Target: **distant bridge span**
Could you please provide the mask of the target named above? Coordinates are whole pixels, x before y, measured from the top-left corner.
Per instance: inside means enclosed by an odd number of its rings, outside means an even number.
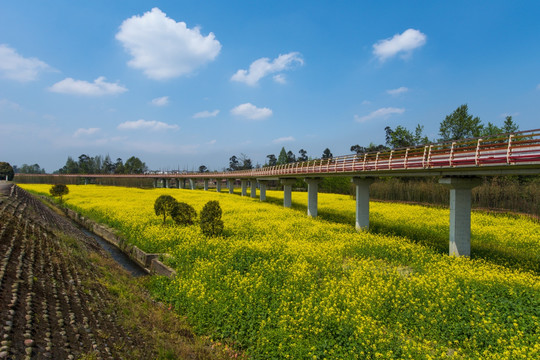
[[[360,230],[367,230],[369,226],[369,187],[376,177],[395,176],[441,176],[440,182],[450,188],[450,254],[458,256],[470,256],[470,229],[471,189],[480,184],[479,176],[514,175],[529,175],[540,174],[540,129],[519,132],[397,149],[387,151],[348,155],[265,167],[257,169],[222,172],[190,173],[153,173],[124,175],[102,174],[76,174],[54,175],[60,177],[77,177],[86,179],[111,177],[124,178],[154,178],[156,188],[160,179],[164,187],[169,187],[169,179],[175,179],[178,187],[184,187],[185,179],[189,180],[191,190],[195,188],[196,179],[204,179],[204,189],[208,191],[208,181],[215,178],[217,191],[220,192],[222,181],[226,179],[230,194],[233,193],[234,180],[241,179],[242,196],[247,196],[248,180],[251,184],[251,197],[256,197],[257,182],[260,190],[260,200],[265,202],[267,181],[280,180],[284,187],[284,207],[290,207],[292,187],[297,178],[302,178],[308,183],[308,216],[316,217],[318,185],[322,177],[349,176],[356,186],[356,227]]]

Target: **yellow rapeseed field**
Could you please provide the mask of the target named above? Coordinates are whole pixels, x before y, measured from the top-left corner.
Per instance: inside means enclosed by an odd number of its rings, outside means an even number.
[[[282,192],[268,191],[269,202],[222,193],[174,189],[147,189],[89,186],[69,186],[70,194],[64,198],[67,205],[94,219],[111,225],[132,243],[149,252],[169,253],[168,263],[179,273],[175,279],[155,278],[152,287],[154,293],[186,315],[198,332],[234,343],[255,359],[325,359],[529,359],[540,358],[540,225],[525,218],[477,213],[472,214],[472,259],[447,256],[449,210],[411,205],[371,202],[371,232],[359,234],[354,228],[354,200],[344,195],[319,194],[319,219],[306,217],[307,193],[293,193],[293,209],[285,209],[281,206]],[[178,227],[171,221],[164,226],[153,210],[154,200],[165,193],[191,205],[199,212],[207,201],[218,200],[223,210],[224,235],[217,238],[205,238],[198,226]],[[20,185],[26,190],[48,194],[49,185]]]

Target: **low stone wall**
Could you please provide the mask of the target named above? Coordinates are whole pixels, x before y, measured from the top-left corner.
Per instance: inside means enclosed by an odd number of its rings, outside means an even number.
[[[122,238],[116,235],[113,229],[107,226],[95,222],[70,209],[66,208],[64,210],[67,217],[73,220],[88,230],[99,236],[111,244],[118,248],[129,257],[144,268],[148,272],[152,274],[166,276],[171,278],[175,276],[176,274],[175,270],[164,264],[158,259],[161,254],[156,254],[146,253],[137,247],[130,244]]]

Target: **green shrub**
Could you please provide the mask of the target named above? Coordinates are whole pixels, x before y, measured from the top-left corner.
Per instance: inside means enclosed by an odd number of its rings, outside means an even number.
[[[165,223],[167,216],[173,217],[173,214],[177,211],[178,203],[176,199],[169,195],[160,195],[156,200],[154,204],[154,208],[156,216],[163,216],[163,223]]]
[[[220,206],[218,201],[208,201],[204,206],[200,214],[200,225],[202,233],[207,236],[218,236],[222,233],[224,226],[223,222],[221,219],[222,214],[222,210]]]
[[[69,193],[69,189],[66,185],[62,184],[58,184],[52,186],[49,191],[52,197],[59,197],[59,200],[61,204],[62,202],[62,196],[66,195]]]
[[[197,214],[194,208],[190,205],[186,203],[182,202],[178,202],[176,207],[171,215],[176,224],[181,225],[192,225],[197,217]]]

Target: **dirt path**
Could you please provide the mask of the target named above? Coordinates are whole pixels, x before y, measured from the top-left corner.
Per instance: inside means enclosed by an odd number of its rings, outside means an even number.
[[[36,358],[69,359],[87,358],[98,359],[115,359],[124,358],[153,359],[161,357],[160,352],[168,353],[167,358],[216,358],[216,354],[206,351],[206,345],[195,344],[192,351],[189,346],[194,343],[193,334],[184,330],[175,339],[174,334],[168,334],[168,341],[185,342],[187,346],[180,346],[182,355],[177,354],[178,346],[165,347],[149,334],[156,329],[133,329],[129,324],[129,314],[124,314],[131,309],[121,309],[117,300],[118,294],[112,295],[109,288],[103,284],[103,272],[96,259],[105,256],[103,251],[92,238],[88,237],[67,220],[21,189],[4,183],[0,187],[0,359],[32,359]],[[149,327],[160,326],[159,315],[152,314],[156,323],[145,325]],[[168,333],[178,329],[157,329]],[[147,298],[132,301],[151,302]]]

